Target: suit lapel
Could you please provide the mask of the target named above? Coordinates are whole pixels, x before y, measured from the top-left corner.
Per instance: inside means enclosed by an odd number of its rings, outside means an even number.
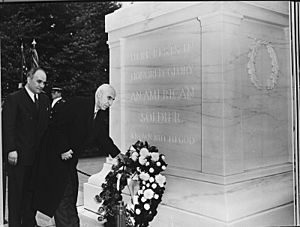
[[[39,106],[38,115],[41,116],[45,114],[45,112],[47,113],[50,107],[50,105],[49,107],[46,101],[46,97],[43,97],[43,95],[38,95],[39,102]]]
[[[22,89],[23,95],[22,94],[23,100],[23,102],[26,109],[30,109],[30,113],[31,112],[36,114],[37,113],[35,104],[27,92],[25,88]]]

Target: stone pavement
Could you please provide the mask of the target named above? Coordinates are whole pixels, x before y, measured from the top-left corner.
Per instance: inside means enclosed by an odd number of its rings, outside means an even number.
[[[79,179],[79,190],[77,204],[80,220],[80,227],[102,227],[103,225],[101,222],[97,221],[97,214],[90,212],[86,211],[83,206],[83,184],[88,181],[88,176],[84,175],[85,174],[78,173]],[[92,158],[86,158],[80,159],[78,164],[77,169],[90,175],[92,175],[100,171],[106,159],[106,157],[96,157]],[[39,226],[46,227],[54,227],[55,225],[53,218],[49,218],[49,217],[38,212],[36,218],[37,216],[37,221]],[[6,202],[6,212],[7,210],[7,200]],[[7,211],[5,219],[7,220]],[[9,227],[6,223],[5,227]]]

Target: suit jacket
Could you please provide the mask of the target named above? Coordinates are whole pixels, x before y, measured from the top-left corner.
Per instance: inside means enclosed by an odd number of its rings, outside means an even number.
[[[50,105],[49,104],[49,100],[47,96],[43,94],[38,95],[39,103],[39,107],[38,111],[35,104],[30,97],[25,88],[23,88],[9,95],[8,95],[4,103],[2,111],[3,117],[2,121],[3,129],[3,148],[5,155],[5,161],[7,161],[7,153],[16,149],[18,153],[18,165],[33,165],[39,143],[43,134],[47,127],[48,122]]]
[[[67,102],[63,99],[61,99],[57,101],[51,109],[50,114],[50,124],[54,122],[54,120],[58,117],[55,115],[59,115],[63,108],[64,108],[64,104]]]
[[[79,97],[75,97],[65,103],[64,108],[56,116],[53,123],[49,126],[41,145],[42,152],[38,162],[35,180],[34,207],[41,212],[52,217],[60,202],[70,175],[75,182],[75,198],[77,198],[78,182],[76,167],[80,153],[88,147],[98,146],[104,155],[110,154],[114,158],[120,151],[113,142],[104,126],[103,115],[103,111],[99,111],[95,120],[94,117],[94,98],[91,99]],[[69,150],[72,149],[74,153],[72,159],[66,160],[61,160],[61,154]]]

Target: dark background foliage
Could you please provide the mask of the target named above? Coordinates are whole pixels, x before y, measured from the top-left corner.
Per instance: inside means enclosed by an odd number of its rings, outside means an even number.
[[[23,43],[23,51],[26,62],[26,67],[30,70],[32,63],[32,56],[30,51],[33,39],[38,43],[35,46],[39,57],[39,65],[46,71],[47,77],[47,84],[44,90],[50,96],[50,89],[54,86],[59,86],[63,88],[63,96],[66,99],[75,95],[88,96],[92,96],[99,85],[109,82],[109,52],[107,43],[107,35],[105,32],[105,15],[111,13],[122,6],[118,2],[37,2],[15,3],[4,3],[0,4],[0,29],[1,51],[1,94],[4,102],[6,95],[17,90],[20,82],[25,84],[26,78],[22,73],[22,64],[21,43]],[[96,149],[88,149],[81,156],[94,156],[99,154]],[[108,111],[105,120],[108,129]]]
[[[37,43],[36,48],[39,58],[39,65],[44,68],[47,74],[47,85],[45,89],[46,93],[54,85],[63,87],[65,97],[69,97],[75,95],[82,95],[87,96],[92,95],[98,86],[109,81],[109,55],[105,30],[105,15],[111,13],[122,6],[116,2],[37,2],[28,3],[4,3],[0,5],[0,28],[1,50],[1,72],[2,88],[1,86],[2,97],[6,97],[7,94],[18,89],[18,84],[22,78],[21,47],[22,42],[24,46],[24,52],[27,68],[31,68],[31,58],[30,49],[34,38]],[[23,82],[27,79],[23,77]]]

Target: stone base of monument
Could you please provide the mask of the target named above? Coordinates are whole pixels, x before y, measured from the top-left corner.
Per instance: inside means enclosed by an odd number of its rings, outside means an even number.
[[[292,193],[293,176],[290,164],[285,164],[259,170],[228,177],[215,176],[213,179],[210,175],[200,174],[197,180],[177,177],[177,170],[170,168],[167,174],[167,185],[162,202],[159,206],[157,215],[150,224],[150,227],[180,227],[184,226],[195,227],[202,226],[227,227],[250,226],[264,226],[293,225],[293,197]],[[89,179],[88,183],[84,184],[84,207],[87,212],[97,213],[100,204],[95,201],[94,197],[101,192],[101,185],[112,164],[108,161],[100,172]],[[123,199],[125,203],[130,203],[130,196],[126,187],[123,194]],[[97,179],[98,187],[92,179]],[[183,175],[188,174],[180,170]]]
[[[84,183],[83,187],[84,197],[84,208],[95,213],[98,213],[98,208],[99,210],[100,204],[95,200],[95,196],[99,194],[102,190],[101,184],[105,182],[105,178],[108,173],[111,169],[112,165],[114,164],[114,160],[110,158],[106,158],[106,163],[103,164],[103,166],[102,170],[98,173],[93,175],[89,178],[87,183]]]
[[[256,214],[228,223],[208,217],[203,215],[193,214],[179,209],[164,205],[159,206],[158,214],[150,224],[150,227],[180,227],[184,226],[195,227],[203,226],[208,227],[238,227],[243,226],[247,227],[260,226],[293,226],[292,219],[293,221],[293,202],[284,206],[273,209],[260,213]]]
[[[100,206],[100,204],[95,200],[95,196],[100,194],[102,190],[101,184],[105,182],[105,178],[108,173],[111,169],[112,165],[115,164],[115,160],[110,158],[106,158],[106,163],[103,164],[103,166],[102,170],[98,173],[91,176],[88,180],[88,182],[83,184],[84,202],[84,209],[85,209],[94,213],[98,214],[98,210]],[[123,199],[125,203],[129,202],[130,200],[129,192],[127,188],[125,188],[123,192]]]
[[[192,227],[205,226],[224,227],[253,226],[264,226],[293,225],[293,172],[291,163],[287,163],[282,165],[276,165],[271,167],[258,169],[230,176],[221,176],[202,173],[194,174],[188,171],[183,170],[170,167],[166,172],[167,180],[166,190],[163,196],[162,202],[159,206],[157,215],[150,224],[150,227],[178,227],[187,226]],[[84,184],[84,209],[88,212],[97,213],[100,206],[100,204],[93,198],[102,191],[101,185],[105,181],[105,177],[111,169],[112,163],[112,159],[108,159],[100,172],[90,177],[87,183]],[[130,203],[129,191],[126,187],[123,194],[123,199],[125,203]]]
[[[95,196],[99,194],[101,191],[101,187],[88,183],[84,183],[83,189],[84,191],[84,208],[91,211],[95,213],[98,213],[98,208],[99,210],[100,204],[95,200]]]
[[[203,174],[199,175],[198,180],[175,177],[176,171],[170,168],[169,175],[167,177],[167,184],[162,203],[159,207],[157,215],[151,223],[149,227],[176,227],[187,226],[192,227],[205,226],[222,227],[257,226],[288,226],[293,225],[293,193],[292,189],[293,181],[293,177],[291,165],[287,164],[258,170],[229,177],[221,177],[215,176],[214,180],[211,176]]]

